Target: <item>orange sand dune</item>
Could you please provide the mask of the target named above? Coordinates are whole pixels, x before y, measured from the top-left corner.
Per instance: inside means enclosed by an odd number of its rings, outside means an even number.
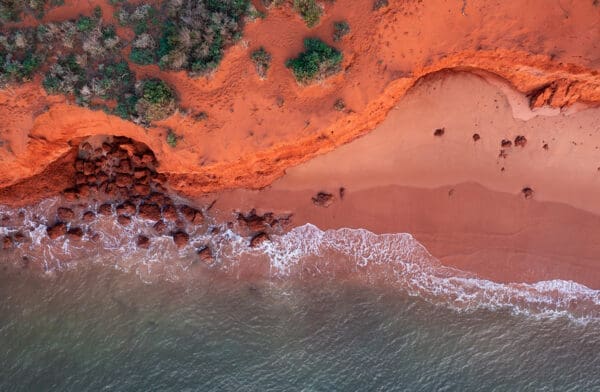
[[[506,79],[521,92],[530,93],[548,87],[534,103],[561,107],[578,102],[593,104],[600,102],[600,77],[597,70],[600,63],[600,26],[597,22],[600,10],[589,2],[550,5],[544,0],[510,4],[468,1],[463,13],[461,1],[391,1],[388,7],[374,13],[371,2],[339,1],[327,6],[321,24],[310,30],[289,7],[269,11],[268,18],[247,24],[243,42],[229,49],[221,66],[209,77],[190,79],[183,73],[161,72],[154,66],[133,66],[139,77],[158,74],[177,88],[182,107],[194,113],[205,111],[209,119],[199,122],[181,112],[147,130],[108,115],[73,106],[60,97],[46,97],[39,80],[0,92],[0,105],[2,148],[0,152],[0,186],[5,187],[40,172],[69,149],[69,143],[75,138],[98,134],[125,135],[145,142],[154,149],[163,172],[170,174],[172,188],[191,195],[203,192],[236,187],[264,187],[284,173],[285,169],[350,141],[374,128],[397,102],[422,76],[445,69],[485,70]],[[332,22],[343,19],[350,23],[351,34],[335,45],[344,52],[344,72],[318,85],[307,87],[298,86],[283,62],[302,50],[302,38],[316,35],[332,44]],[[68,2],[65,6],[51,10],[44,19],[51,20],[73,17],[102,3],[104,15],[112,16],[111,7],[103,2]],[[249,59],[249,51],[261,45],[273,54],[273,63],[266,80],[259,80]],[[165,143],[165,127],[170,127],[183,138],[175,149]],[[341,97],[349,109],[341,114],[332,105]]]

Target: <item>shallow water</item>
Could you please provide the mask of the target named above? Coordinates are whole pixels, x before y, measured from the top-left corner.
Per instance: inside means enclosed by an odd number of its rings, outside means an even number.
[[[600,390],[600,325],[596,321],[580,324],[563,317],[539,319],[506,311],[479,310],[460,312],[394,290],[343,280],[322,279],[251,282],[207,275],[194,284],[165,281],[146,285],[135,275],[100,265],[63,272],[52,278],[7,270],[0,276],[0,390],[13,391],[61,390],[68,391],[103,390],[301,391],[484,390],[536,390],[591,391]]]
[[[178,250],[169,236],[153,237],[149,250],[135,247],[136,237],[149,231],[153,223],[135,218],[127,229],[116,224],[116,216],[101,217],[85,227],[84,241],[47,238],[45,223],[56,203],[50,199],[31,209],[15,211],[4,208],[0,212],[14,216],[11,225],[0,228],[1,235],[25,234],[13,250],[0,251],[0,391],[143,391],[154,390],[247,391],[458,391],[485,390],[600,391],[600,292],[572,282],[558,280],[525,284],[500,284],[480,279],[471,274],[444,266],[408,233],[377,235],[361,229],[320,230],[311,224],[299,227],[251,249],[247,239],[222,226],[215,233],[214,225],[189,227],[190,243]],[[208,244],[215,255],[212,265],[201,262],[195,251]],[[91,241],[92,232],[100,233],[99,240]]]

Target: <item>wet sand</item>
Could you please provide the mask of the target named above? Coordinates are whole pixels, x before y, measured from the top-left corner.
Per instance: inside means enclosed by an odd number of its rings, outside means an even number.
[[[527,99],[496,80],[488,81],[479,76],[465,73],[443,73],[429,78],[408,93],[382,124],[370,134],[330,153],[288,170],[286,175],[271,186],[261,191],[238,190],[221,194],[214,208],[225,220],[233,210],[257,210],[293,213],[293,226],[312,223],[323,229],[345,227],[364,228],[377,233],[409,232],[444,264],[477,273],[481,277],[501,282],[531,282],[553,279],[573,280],[594,288],[600,288],[600,170],[600,108],[573,108],[568,112],[542,110],[532,113],[524,103]],[[326,207],[317,205],[312,199],[319,192],[332,194],[331,204]],[[502,147],[502,140],[510,140],[511,146]]]

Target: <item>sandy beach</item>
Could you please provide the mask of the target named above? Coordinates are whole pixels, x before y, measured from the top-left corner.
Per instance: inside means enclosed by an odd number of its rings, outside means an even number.
[[[530,282],[555,279],[573,280],[594,288],[600,288],[600,202],[600,172],[598,168],[600,137],[600,109],[583,107],[578,111],[531,111],[523,102],[527,99],[505,85],[469,73],[443,73],[424,80],[405,97],[377,129],[362,138],[287,171],[284,177],[262,191],[237,190],[219,195],[214,209],[222,212],[224,220],[234,210],[272,211],[293,214],[293,226],[311,222],[323,229],[346,227],[367,229],[376,233],[410,233],[444,264],[476,273],[485,278],[502,282]],[[312,199],[320,192],[332,195],[327,207],[317,205]],[[443,135],[435,136],[437,129],[443,129]]]

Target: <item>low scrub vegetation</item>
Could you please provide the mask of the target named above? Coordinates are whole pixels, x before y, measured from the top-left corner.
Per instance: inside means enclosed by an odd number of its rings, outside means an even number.
[[[186,70],[193,75],[204,74],[216,69],[222,59],[225,49],[241,37],[244,19],[251,10],[250,0],[167,0],[162,5],[162,9],[158,10],[147,4],[135,5],[123,4],[114,15],[121,25],[132,27],[136,35],[132,45],[130,58],[133,62],[144,65],[156,63],[162,68],[168,70]]]
[[[270,66],[271,59],[271,55],[262,47],[252,52],[251,57],[255,65],[257,73],[261,79],[266,78],[267,72]]]
[[[143,122],[148,123],[152,121],[161,120],[173,114],[175,110],[175,95],[172,89],[163,81],[159,79],[146,79],[137,83],[136,88],[136,94],[139,98],[135,107],[138,114]]]
[[[291,59],[286,62],[286,66],[292,70],[297,81],[301,84],[308,84],[322,80],[340,71],[343,57],[342,53],[320,40],[316,38],[308,38],[303,42],[306,50],[300,54],[297,58]]]
[[[48,94],[61,94],[73,97],[77,104],[94,109],[101,109],[107,112],[144,125],[170,115],[175,109],[175,93],[164,82],[152,79],[148,81],[136,82],[136,77],[120,53],[122,44],[113,26],[101,24],[101,9],[95,9],[91,17],[83,16],[76,20],[41,25],[36,28],[16,29],[0,34],[0,88],[8,83],[28,81],[37,73],[44,73],[42,85]]]
[[[311,28],[318,24],[323,10],[320,4],[315,0],[294,0],[293,4],[295,10],[304,20],[309,28]]]
[[[340,41],[342,38],[350,32],[350,28],[349,24],[345,21],[334,22],[334,27],[333,40],[336,42]]]
[[[25,14],[30,14],[38,18],[43,17],[45,9],[47,5],[52,6],[62,5],[63,1],[59,0],[2,0],[0,3],[0,22],[16,22],[21,20]]]

